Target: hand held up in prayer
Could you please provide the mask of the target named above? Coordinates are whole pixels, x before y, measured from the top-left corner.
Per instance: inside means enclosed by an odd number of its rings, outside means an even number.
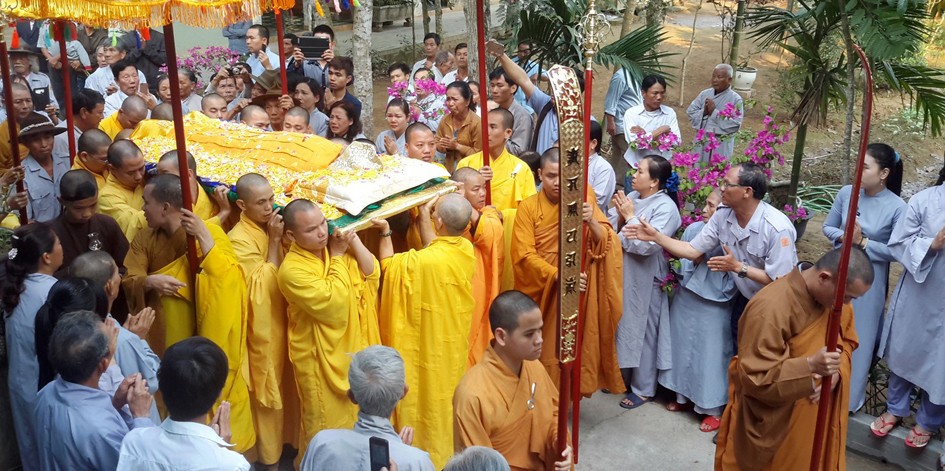
[[[945,227],[943,227],[936,235],[933,239],[930,248],[935,251],[945,248]]]
[[[384,145],[385,151],[387,155],[394,155],[399,153],[399,150],[394,139],[389,135],[384,135]]]
[[[134,315],[129,314],[124,324],[124,327],[139,337],[139,338],[146,339],[150,329],[155,319],[156,313],[151,307],[146,307]]]
[[[115,409],[120,411],[128,402],[129,392],[137,379],[137,378],[141,376],[140,373],[135,373],[125,377],[119,385],[112,398],[112,402]]]
[[[707,98],[705,102],[704,113],[705,116],[711,115],[715,110],[716,109],[716,105],[713,99],[711,98]]]
[[[562,460],[554,463],[555,471],[569,471],[571,470],[573,458],[572,457],[572,447],[569,445],[561,454]]]
[[[191,211],[182,208],[181,213],[181,225],[187,234],[196,238],[205,257],[214,246],[215,242],[205,222]],[[227,212],[229,209],[228,202],[227,204]],[[223,211],[222,206],[220,211]]]
[[[486,44],[486,52],[496,58],[498,58],[505,54],[505,50],[504,46],[494,39],[490,39]]]
[[[166,296],[172,296],[176,294],[179,289],[187,286],[172,276],[160,274],[156,274],[154,275],[148,275],[145,281],[145,290],[149,290],[156,291],[159,295]]]
[[[714,272],[735,272],[740,270],[742,266],[741,262],[737,260],[731,251],[727,246],[723,245],[723,249],[726,255],[711,257],[706,265]]]
[[[442,137],[437,139],[437,146],[442,148],[446,150],[457,150],[457,139]]]
[[[232,434],[230,426],[230,403],[227,401],[222,401],[218,407],[216,412],[211,421],[210,426],[217,435],[226,442],[230,443],[232,438]]]
[[[662,135],[666,133],[671,132],[671,128],[666,125],[664,125],[659,127],[652,132],[652,138],[655,139]]]
[[[625,223],[631,220],[635,215],[635,208],[632,201],[621,191],[616,191],[612,199],[612,204],[617,210],[622,222]]]
[[[646,134],[646,130],[641,127],[637,125],[633,126],[632,126],[630,130],[633,134],[640,135]]]
[[[493,177],[493,172],[490,166],[486,165],[479,169],[479,171],[485,181],[491,181]]]
[[[399,435],[402,441],[405,445],[412,446],[414,438],[414,427],[405,426],[400,430]]]
[[[135,374],[136,379],[130,387],[127,393],[128,395],[127,400],[131,413],[134,418],[149,417],[151,404],[153,399],[147,388],[147,381],[139,374]]]
[[[818,352],[811,356],[807,357],[808,364],[812,372],[821,376],[821,377],[831,375],[839,371],[840,361],[840,350],[828,353],[826,347],[822,347]]]
[[[329,243],[329,252],[331,257],[342,256],[347,251],[350,245],[352,238],[356,236],[354,232],[348,231],[337,230],[330,236]]]

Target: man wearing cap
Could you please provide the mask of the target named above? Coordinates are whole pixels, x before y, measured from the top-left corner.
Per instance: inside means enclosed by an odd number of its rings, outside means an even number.
[[[290,106],[284,109],[280,102],[282,95],[281,79],[278,74],[264,73],[256,82],[257,86],[262,85],[265,89],[265,93],[252,98],[251,103],[264,109],[269,118],[270,124],[270,129],[274,131],[282,131],[284,127],[285,112]]]
[[[33,102],[34,110],[43,113],[50,114],[59,109],[59,105],[51,87],[49,76],[40,72],[34,71],[33,60],[43,56],[37,52],[21,48],[9,49],[10,60],[13,73],[13,82],[21,83],[29,87]]]
[[[71,169],[68,157],[53,157],[53,148],[54,136],[66,131],[64,128],[58,128],[47,118],[34,111],[22,121],[19,133],[19,139],[30,152],[23,161],[24,171],[24,182],[28,192],[27,216],[30,221],[45,222],[53,220],[60,214],[61,209],[59,201],[59,182],[63,175]]]

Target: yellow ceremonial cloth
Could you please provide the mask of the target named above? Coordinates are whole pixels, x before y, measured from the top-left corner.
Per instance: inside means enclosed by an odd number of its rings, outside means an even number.
[[[103,174],[96,173],[87,168],[87,167],[84,163],[80,158],[76,157],[74,160],[73,167],[70,169],[75,170],[79,169],[88,171],[95,177],[98,189],[101,192],[106,183],[109,172],[107,167]]]
[[[10,229],[14,229],[20,226],[19,217],[14,213],[8,213],[0,222],[0,227]]]
[[[138,231],[147,226],[143,211],[143,187],[140,186],[130,190],[121,183],[110,173],[106,178],[104,187],[100,188],[98,204],[98,211],[115,219],[124,234],[129,241],[133,241]]]
[[[249,372],[248,383],[254,405],[253,412],[257,434],[256,449],[260,463],[271,464],[278,462],[282,452],[284,443],[296,443],[298,431],[285,430],[286,419],[298,416],[298,403],[296,386],[288,358],[287,308],[285,299],[278,288],[278,267],[269,261],[269,238],[265,230],[243,215],[228,235],[245,277],[249,309],[247,343]]]
[[[114,140],[118,133],[124,129],[118,120],[118,112],[116,112],[101,121],[99,125],[99,129],[109,136],[110,139]]]
[[[597,243],[592,242],[590,231],[585,229],[583,237],[587,240],[588,279],[582,335],[581,395],[589,396],[601,388],[606,388],[616,393],[626,391],[617,363],[616,347],[613,341],[622,313],[622,255],[619,241],[606,217],[591,199],[595,219],[605,230],[605,238]],[[545,346],[540,359],[555,382],[559,384],[560,368],[556,348],[558,337],[558,306],[559,208],[541,192],[521,202],[516,214],[511,254],[515,275],[515,288],[532,297],[541,308],[544,316],[543,337]]]
[[[472,292],[475,303],[468,338],[469,347],[466,367],[471,367],[478,363],[493,337],[488,312],[492,302],[501,291],[501,283],[505,257],[503,227],[498,213],[494,207],[484,207],[473,234],[469,227],[463,237],[473,243],[476,259],[476,269],[472,281]]]
[[[472,243],[462,237],[446,237],[440,236],[422,250],[413,250],[382,260],[384,278],[379,312],[383,344],[396,349],[404,358],[406,378],[410,391],[398,404],[393,419],[396,428],[411,426],[415,429],[414,446],[429,452],[436,469],[442,469],[452,454],[452,397],[455,387],[466,370],[469,329],[474,305],[471,283],[475,270],[475,257]]]
[[[218,226],[224,227],[225,221],[221,221],[217,216],[219,212],[219,208],[217,204],[198,183],[196,194],[196,200],[193,206],[193,213],[209,224],[214,224]]]
[[[810,402],[808,398],[813,391],[812,373],[806,359],[824,346],[831,308],[821,306],[809,295],[801,273],[796,270],[767,286],[752,299],[739,322],[739,355],[732,359],[729,368],[729,401],[722,418],[715,458],[715,469],[728,471],[751,470],[809,470],[819,405]],[[858,346],[852,305],[845,304],[841,313],[838,347],[841,351],[839,381],[833,385],[830,398],[820,398],[831,401],[826,421],[825,446],[818,469],[822,471],[845,471],[846,441],[848,425],[849,387],[852,368],[852,353]]]
[[[483,446],[494,449],[504,456],[513,470],[553,470],[556,456],[556,444],[559,391],[539,361],[524,361],[519,375],[514,374],[490,345],[485,352],[483,360],[466,373],[457,387],[453,399],[454,449],[457,453],[470,446]],[[534,407],[529,409],[529,401],[534,398]]]
[[[301,401],[302,435],[300,443],[303,449],[318,431],[333,428],[350,428],[356,420],[358,409],[347,397],[348,384],[347,377],[350,355],[370,345],[380,343],[377,322],[377,294],[380,271],[376,259],[373,272],[366,277],[360,270],[356,259],[349,255],[331,257],[326,247],[322,252],[323,259],[293,243],[278,272],[279,287],[288,302],[288,328],[289,356],[294,369]]]
[[[3,121],[0,125],[0,169],[5,170],[13,167],[13,156],[11,148],[11,142],[9,129],[9,125],[7,121]],[[26,158],[30,151],[21,143],[19,144],[20,156],[20,161]],[[20,127],[17,123],[16,128],[18,133]]]
[[[500,210],[513,209],[524,199],[537,193],[534,176],[528,164],[504,149],[502,154],[495,158],[491,158],[490,167],[493,173],[493,178],[491,182],[491,204]],[[483,165],[483,156],[482,151],[461,159],[456,168],[469,167],[479,170]]]

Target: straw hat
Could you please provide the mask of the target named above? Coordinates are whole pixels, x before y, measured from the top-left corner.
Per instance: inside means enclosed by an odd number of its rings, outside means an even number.
[[[23,48],[22,46],[17,48],[9,48],[7,52],[11,55],[16,54],[22,54],[34,56],[39,57],[44,57],[40,52],[34,50]]]
[[[32,112],[20,123],[21,127],[18,136],[20,140],[31,137],[44,134],[57,135],[66,131],[65,127],[57,127],[45,116],[36,112]]]

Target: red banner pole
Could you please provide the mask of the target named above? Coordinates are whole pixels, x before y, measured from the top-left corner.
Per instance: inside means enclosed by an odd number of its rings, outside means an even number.
[[[60,66],[61,66],[64,94],[63,98],[65,107],[65,114],[67,125],[67,135],[69,150],[70,166],[74,163],[74,159],[76,154],[76,142],[74,130],[74,112],[72,104],[71,75],[70,67],[66,46],[67,25],[71,25],[75,29],[75,25],[63,20],[57,20],[58,30],[58,40],[60,52],[59,57]]]
[[[848,227],[853,224],[856,218],[866,152],[868,144],[873,100],[873,80],[870,66],[864,51],[854,43],[854,48],[860,57],[865,72],[866,88],[864,95],[863,116],[861,127],[861,138],[856,172],[851,194],[851,199],[846,220]],[[840,322],[848,276],[848,265],[853,242],[853,230],[847,230],[844,234],[837,277],[837,285],[834,302],[827,329],[826,348],[829,353],[836,350],[840,333]],[[826,424],[832,402],[830,398],[832,390],[831,377],[822,378],[820,398],[810,465],[810,471],[820,471],[825,440]]]
[[[277,33],[278,49],[281,64],[273,64],[274,66],[278,66],[280,72],[282,95],[288,95],[287,74],[285,62],[288,58],[285,57],[284,37],[285,37],[282,11],[278,9],[274,9],[275,20]]]
[[[8,82],[3,88],[3,96],[5,107],[7,111],[7,121],[10,137],[10,142],[12,153],[12,164],[14,168],[21,165],[18,134],[18,128],[15,114],[12,87]],[[1,30],[0,32],[0,72],[6,80],[12,77],[7,46]],[[28,221],[25,208],[19,211],[19,220],[21,225],[26,225]],[[16,192],[19,193],[24,191],[23,179],[19,179],[16,183]]]
[[[491,166],[491,161],[488,137],[488,99],[486,91],[486,87],[488,86],[486,69],[487,65],[485,47],[486,49],[485,32],[485,9],[483,0],[477,0],[477,14],[479,17],[477,24],[477,34],[478,46],[477,50],[478,62],[478,69],[481,124],[482,147],[483,163],[484,166]],[[485,191],[486,189],[485,202],[486,206],[491,204],[491,180],[486,182]]]

